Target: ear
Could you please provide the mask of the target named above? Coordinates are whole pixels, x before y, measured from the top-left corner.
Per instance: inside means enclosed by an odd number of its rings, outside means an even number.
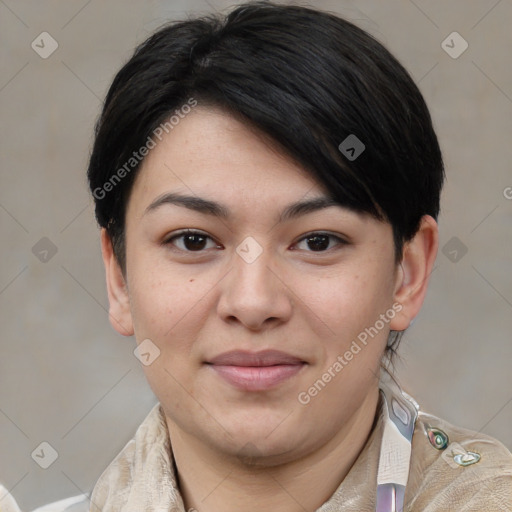
[[[424,215],[421,220],[420,227],[414,238],[404,245],[401,263],[397,273],[394,298],[397,303],[401,304],[402,308],[390,322],[390,328],[399,332],[407,329],[420,310],[425,298],[430,277],[437,253],[439,241],[437,222],[429,215]]]
[[[130,336],[134,334],[129,297],[125,280],[118,262],[114,254],[111,240],[104,227],[101,231],[101,243],[102,255],[106,273],[106,280],[109,303],[109,316],[110,322],[114,329],[124,336]]]

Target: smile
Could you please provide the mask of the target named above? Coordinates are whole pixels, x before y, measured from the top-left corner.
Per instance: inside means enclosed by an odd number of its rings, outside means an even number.
[[[251,353],[239,351],[231,351],[216,357],[207,363],[217,375],[230,384],[245,391],[262,391],[271,389],[298,374],[307,363],[297,357],[277,351],[265,351],[257,353]]]

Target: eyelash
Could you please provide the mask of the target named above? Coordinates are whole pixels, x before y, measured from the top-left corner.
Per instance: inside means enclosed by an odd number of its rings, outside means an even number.
[[[349,242],[342,238],[331,233],[318,231],[314,231],[307,234],[297,241],[295,245],[309,238],[313,238],[315,236],[325,236],[335,240],[336,240],[340,246],[349,245]],[[202,232],[193,230],[184,230],[163,241],[163,245],[173,245],[172,242],[177,239],[182,238],[188,235],[199,235],[203,237],[208,239],[213,240],[210,236]],[[194,251],[183,249],[176,248],[177,250],[188,253],[204,253],[205,249]],[[329,248],[323,251],[306,251],[315,254],[322,253],[326,253],[334,248]]]

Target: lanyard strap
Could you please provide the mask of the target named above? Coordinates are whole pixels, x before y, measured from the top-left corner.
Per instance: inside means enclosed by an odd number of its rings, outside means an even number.
[[[412,438],[419,407],[412,397],[406,394],[387,371],[383,371],[381,376],[380,387],[383,397],[383,410],[384,426],[377,477],[376,512],[403,512],[405,489],[408,480]]]

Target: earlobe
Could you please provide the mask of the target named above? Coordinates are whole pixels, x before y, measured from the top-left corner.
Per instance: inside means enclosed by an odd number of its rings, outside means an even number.
[[[123,274],[114,253],[111,240],[104,227],[101,231],[101,242],[102,256],[105,268],[107,289],[109,304],[109,320],[114,329],[124,336],[130,336],[134,334],[129,297],[127,288]]]
[[[424,215],[421,220],[420,227],[414,238],[404,245],[402,260],[398,269],[397,274],[394,299],[403,307],[390,323],[391,330],[402,331],[407,329],[420,310],[425,298],[429,280],[438,250],[438,227],[436,221],[429,215]]]

